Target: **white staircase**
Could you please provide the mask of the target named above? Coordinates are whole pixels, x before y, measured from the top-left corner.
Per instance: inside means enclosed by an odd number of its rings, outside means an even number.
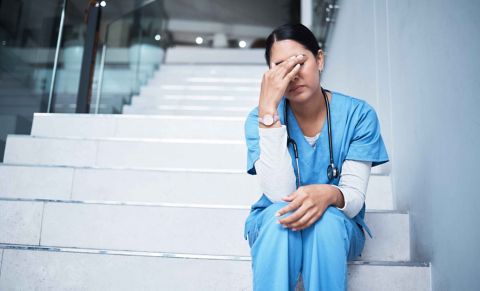
[[[243,226],[251,205],[260,195],[256,178],[245,173],[246,157],[243,124],[247,112],[256,105],[264,65],[210,65],[166,64],[124,111],[127,115],[35,114],[31,135],[8,135],[4,159],[0,167],[0,290],[251,290],[251,263],[248,244],[243,238]],[[374,235],[374,239],[368,239],[361,260],[349,263],[349,290],[430,290],[430,265],[411,261],[409,214],[394,210],[390,177],[384,167],[372,174],[367,195],[367,222]]]

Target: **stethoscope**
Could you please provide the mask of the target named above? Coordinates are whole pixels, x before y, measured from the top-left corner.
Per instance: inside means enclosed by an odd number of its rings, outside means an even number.
[[[330,162],[327,168],[327,176],[330,181],[339,176],[339,172],[337,168],[334,163],[333,155],[332,136],[331,125],[330,110],[328,98],[324,90],[321,86],[321,91],[325,101],[327,112],[328,136],[329,144]],[[288,123],[288,117],[287,110],[289,102],[288,99],[285,99],[284,114],[284,121],[287,131],[287,148],[291,143],[293,148],[295,158],[297,177],[297,187],[301,187],[301,180],[299,162],[299,157],[298,148],[295,140],[291,138],[289,134]]]

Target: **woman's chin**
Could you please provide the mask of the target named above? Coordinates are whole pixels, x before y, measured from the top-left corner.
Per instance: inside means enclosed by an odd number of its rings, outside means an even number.
[[[291,102],[296,103],[301,103],[309,99],[308,98],[307,94],[306,93],[305,95],[303,91],[302,93],[296,94],[291,94],[293,93],[286,94],[286,98]]]

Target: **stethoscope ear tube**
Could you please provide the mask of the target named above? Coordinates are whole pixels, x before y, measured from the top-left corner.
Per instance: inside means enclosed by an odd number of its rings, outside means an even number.
[[[325,100],[327,113],[328,134],[329,144],[329,148],[330,162],[327,168],[327,176],[330,181],[338,177],[339,176],[339,172],[337,168],[334,163],[333,154],[332,135],[331,122],[329,101],[324,89],[321,87],[322,94]],[[287,111],[289,102],[288,99],[285,99],[284,110],[284,119],[287,132],[287,148],[291,143],[293,148],[295,159],[296,168],[297,176],[297,188],[301,186],[300,170],[299,163],[299,154],[297,146],[295,140],[291,138],[289,134],[288,119],[288,113]]]

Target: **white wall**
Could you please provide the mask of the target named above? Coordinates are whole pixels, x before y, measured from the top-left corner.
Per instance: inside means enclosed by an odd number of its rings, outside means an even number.
[[[477,185],[480,160],[480,98],[477,94],[480,90],[480,1],[377,0],[351,1],[340,1],[340,9],[328,52],[326,73],[323,79],[326,87],[361,97],[374,106],[379,114],[393,168],[394,189],[398,208],[411,212],[414,260],[432,261],[433,290],[480,290],[480,277],[478,273],[478,262],[480,258],[480,225],[478,225],[480,208],[480,191]]]

